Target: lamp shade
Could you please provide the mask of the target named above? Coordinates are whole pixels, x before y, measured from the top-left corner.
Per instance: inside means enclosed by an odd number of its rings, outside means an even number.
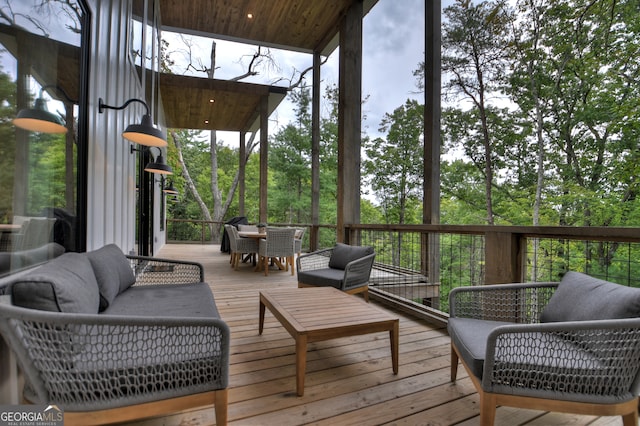
[[[166,136],[164,134],[161,130],[154,126],[150,115],[144,114],[140,124],[132,124],[128,126],[122,134],[124,138],[132,142],[143,145],[148,146],[162,147],[167,146]]]
[[[13,122],[17,127],[30,131],[48,133],[66,133],[68,129],[66,127],[62,119],[58,116],[48,111],[46,104],[46,100],[41,97],[35,100],[34,108],[30,109],[23,109],[19,111]]]
[[[174,173],[171,167],[165,163],[163,156],[159,154],[155,161],[151,162],[146,165],[144,170],[151,173],[164,174],[169,175]]]
[[[178,194],[178,192],[175,188],[173,184],[174,183],[170,181],[163,189],[163,191],[167,194]]]

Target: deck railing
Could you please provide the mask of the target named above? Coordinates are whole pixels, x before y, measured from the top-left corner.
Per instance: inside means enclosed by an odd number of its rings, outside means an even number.
[[[343,239],[350,244],[374,246],[376,253],[376,260],[371,279],[371,294],[403,309],[437,320],[446,320],[449,292],[455,287],[530,281],[559,281],[564,273],[569,270],[584,272],[592,276],[634,287],[640,287],[640,228],[577,227],[456,226],[452,225],[349,225]],[[293,226],[306,228],[303,251],[332,246],[336,240],[335,226],[312,226],[308,224],[272,224],[276,226]],[[208,223],[197,220],[197,225],[203,232],[191,237],[193,242],[207,242]],[[179,234],[172,228],[185,226],[183,221],[168,221],[168,241],[187,241],[174,238]]]

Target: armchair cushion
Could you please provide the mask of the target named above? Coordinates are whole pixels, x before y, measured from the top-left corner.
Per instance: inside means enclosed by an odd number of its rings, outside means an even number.
[[[363,257],[374,253],[373,247],[367,246],[352,246],[340,243],[337,243],[333,249],[329,262],[329,268],[344,270],[349,262],[356,260]]]
[[[453,343],[456,347],[460,349],[459,353],[473,374],[477,377],[482,377],[484,363],[486,355],[487,338],[494,329],[500,326],[511,324],[507,322],[481,320],[453,317],[448,319],[448,330]]]
[[[343,269],[322,268],[324,269],[320,269],[305,271],[298,271],[298,281],[308,285],[323,286],[329,286],[341,289],[345,274]]]
[[[616,319],[640,317],[640,289],[628,287],[598,279],[578,272],[568,272],[563,278],[541,315],[541,322],[585,321],[589,320]]]
[[[93,268],[98,286],[100,295],[99,311],[102,312],[113,302],[117,295],[125,290],[135,283],[136,279],[129,261],[118,246],[114,244],[110,244],[99,249],[86,253],[89,259]]]
[[[91,263],[84,254],[70,252],[58,257],[55,262],[48,263],[22,276],[10,284],[10,291],[13,304],[25,308],[68,313],[82,313],[97,314],[99,305],[99,290]]]

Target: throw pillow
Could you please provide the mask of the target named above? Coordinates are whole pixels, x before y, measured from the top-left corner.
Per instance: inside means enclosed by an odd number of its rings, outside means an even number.
[[[329,267],[331,268],[344,270],[348,263],[374,253],[373,247],[367,246],[352,246],[340,243],[337,243],[333,249],[329,262]]]
[[[541,315],[541,322],[552,322],[575,321],[632,318],[640,316],[640,289],[628,287],[595,278],[576,272],[567,272]]]
[[[97,314],[99,305],[99,294],[98,285],[90,262],[84,254],[76,253],[65,253],[59,257],[20,277],[11,283],[9,291],[14,305],[32,309],[70,313],[82,313]]]
[[[100,311],[105,310],[118,294],[122,292],[135,283],[135,277],[129,261],[118,246],[114,244],[110,244],[98,249],[87,253],[95,274],[100,293]]]

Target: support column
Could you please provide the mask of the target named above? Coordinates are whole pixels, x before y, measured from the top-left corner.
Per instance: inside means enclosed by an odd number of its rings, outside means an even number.
[[[238,204],[239,216],[245,216],[245,192],[246,162],[246,131],[244,130],[240,131],[239,149],[239,165],[238,188]]]
[[[424,171],[423,194],[423,224],[440,224],[440,143],[441,87],[441,0],[433,0],[425,2],[425,38],[424,79],[425,97],[424,120]],[[422,273],[429,277],[429,282],[433,284],[439,284],[439,234],[423,235],[422,243],[424,248],[421,252],[423,256],[421,260],[422,266]]]
[[[316,51],[313,55],[313,72],[312,95],[312,113],[311,168],[311,180],[312,184],[311,195],[311,222],[312,226],[309,235],[310,247],[311,251],[317,250],[319,245],[319,215],[320,193],[320,101],[321,97],[320,84],[320,66],[321,62],[320,53]]]
[[[521,235],[508,232],[487,232],[485,235],[485,277],[484,284],[498,284],[519,282],[523,282],[525,273],[526,257],[526,237]]]
[[[262,97],[260,107],[260,177],[259,216],[259,221],[263,223],[267,223],[267,207],[268,173],[268,97]]]
[[[363,7],[362,0],[353,3],[342,20],[340,31],[339,84],[338,141],[337,236],[337,242],[343,242],[345,225],[350,224],[356,224],[360,222],[360,161],[361,135],[362,61],[362,27]]]

